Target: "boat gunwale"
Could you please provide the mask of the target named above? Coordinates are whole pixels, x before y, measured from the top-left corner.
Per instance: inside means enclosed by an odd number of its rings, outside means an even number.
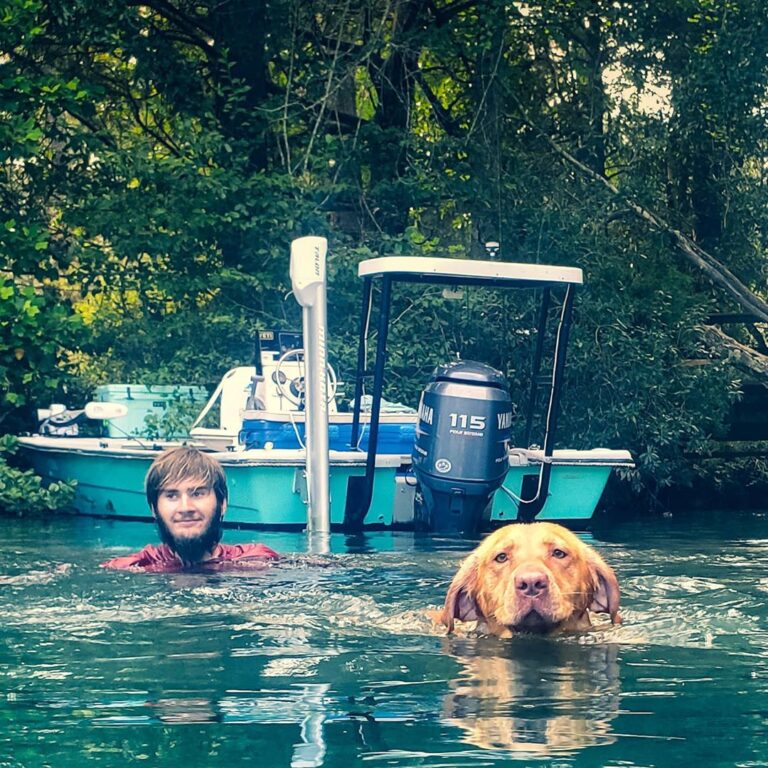
[[[547,463],[553,466],[617,467],[635,468],[636,464],[629,451],[622,449],[607,449],[603,448],[587,449],[556,449],[551,457],[545,457],[543,451],[539,449],[535,450],[528,449],[512,448],[508,454],[508,461],[510,470],[515,467],[523,467]]]
[[[58,453],[70,456],[93,456],[113,458],[146,460],[153,458],[163,450],[181,443],[155,443],[146,447],[108,444],[105,438],[50,437],[34,435],[19,438],[19,444],[22,449],[47,453]],[[293,466],[304,467],[306,462],[306,452],[301,449],[250,449],[237,451],[205,451],[225,467]],[[365,466],[367,453],[360,451],[340,451],[330,450],[329,455],[332,466],[341,467],[352,467]],[[396,468],[410,463],[412,457],[402,454],[377,454],[377,468]],[[200,448],[192,442],[187,444]]]

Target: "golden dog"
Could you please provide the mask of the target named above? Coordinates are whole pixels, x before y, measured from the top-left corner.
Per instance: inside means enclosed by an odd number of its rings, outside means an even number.
[[[547,522],[508,525],[493,532],[465,559],[450,585],[443,609],[434,615],[435,620],[447,627],[448,633],[453,632],[455,620],[478,622],[477,631],[503,637],[509,637],[520,632],[540,634],[587,629],[591,624],[589,611],[609,613],[612,623],[619,623],[619,585],[614,572],[597,553],[566,528]]]

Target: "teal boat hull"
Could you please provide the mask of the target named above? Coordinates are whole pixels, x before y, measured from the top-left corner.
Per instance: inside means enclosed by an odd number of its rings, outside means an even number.
[[[79,514],[126,519],[152,519],[144,494],[144,478],[153,459],[165,445],[154,444],[143,447],[118,439],[35,437],[20,438],[21,448],[44,481],[76,480],[75,509]],[[227,524],[265,528],[302,528],[307,524],[307,493],[303,450],[253,450],[212,452],[225,469],[229,490]],[[555,451],[548,497],[537,519],[564,522],[576,526],[590,522],[613,468],[631,465],[631,459],[625,451]],[[407,471],[409,458],[398,455],[377,456],[373,501],[363,523],[364,527],[408,527],[413,521],[415,481]],[[517,516],[517,500],[521,497],[526,476],[531,476],[526,485],[526,493],[538,476],[542,458],[538,452],[512,453],[504,487],[495,493],[490,516],[491,526],[514,521]],[[359,452],[330,452],[330,522],[333,527],[343,528],[349,478],[364,476],[366,454]]]
[[[144,478],[151,463],[163,446],[143,449],[121,447],[113,440],[32,437],[20,439],[22,450],[44,482],[76,480],[75,512],[86,515],[139,519],[151,519],[144,492]],[[303,527],[307,521],[307,494],[303,453],[298,451],[273,451],[269,452],[211,453],[224,467],[228,482],[229,498],[226,522],[230,524],[261,527]],[[392,526],[397,509],[396,494],[399,484],[395,481],[400,457],[389,457],[377,462],[374,502],[364,522],[368,526]],[[365,474],[365,454],[356,453],[335,459],[330,468],[331,525],[343,526],[348,478]]]

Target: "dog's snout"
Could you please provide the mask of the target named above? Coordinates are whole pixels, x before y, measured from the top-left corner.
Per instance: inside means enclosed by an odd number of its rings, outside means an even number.
[[[549,580],[545,573],[538,571],[525,571],[516,575],[515,580],[515,587],[518,592],[527,597],[536,597],[546,592],[549,587]]]

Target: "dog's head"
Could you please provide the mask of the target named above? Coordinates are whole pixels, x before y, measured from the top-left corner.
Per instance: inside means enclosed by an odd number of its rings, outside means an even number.
[[[518,632],[544,633],[585,628],[590,624],[588,611],[609,613],[613,623],[619,623],[619,586],[614,572],[597,553],[566,528],[552,523],[538,522],[527,524],[512,524],[496,530],[483,541],[462,564],[451,584],[439,620],[452,633],[455,619],[482,622],[490,633],[501,635]]]

